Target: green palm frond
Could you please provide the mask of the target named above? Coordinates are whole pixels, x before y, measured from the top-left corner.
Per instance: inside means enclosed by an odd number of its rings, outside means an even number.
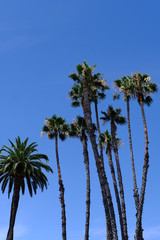
[[[107,146],[111,147],[109,148],[112,149],[112,138],[108,130],[104,131],[102,134],[101,132],[100,138],[102,143],[103,149],[106,145]],[[117,146],[120,147],[123,145],[121,139],[117,137],[117,133],[116,135],[116,138]]]
[[[116,99],[120,99],[120,94],[114,94],[113,97],[113,101],[118,100]]]
[[[70,78],[75,81],[80,81],[79,76],[75,73],[73,73],[69,75]]]
[[[69,136],[72,137],[80,138],[81,141],[84,137],[87,141],[87,126],[84,118],[78,115],[76,119],[74,119],[72,124],[69,125]],[[94,133],[97,129],[95,125],[96,124],[92,124],[93,129]]]
[[[103,112],[103,111],[101,112],[104,116],[99,119],[102,119],[104,124],[109,121],[113,121],[117,124],[122,125],[126,124],[126,118],[124,116],[120,116],[121,112],[121,109],[119,108],[113,109],[113,108],[110,104],[107,110],[107,112]]]
[[[43,132],[44,133],[47,133],[48,138],[53,140],[58,133],[59,137],[62,141],[65,140],[68,135],[69,127],[67,123],[66,125],[66,120],[64,118],[60,117],[58,117],[54,114],[51,118],[47,119],[46,117],[45,124],[42,129],[41,136]]]
[[[136,90],[135,84],[132,78],[133,77],[127,76],[123,76],[122,79],[118,79],[114,81],[114,84],[116,88],[117,88],[120,93],[123,93],[123,96],[124,100],[131,99],[129,98],[134,98],[135,96],[135,90],[136,92],[135,88]]]
[[[132,75],[132,79],[135,85],[134,99],[135,97],[140,103],[140,95],[141,93],[143,103],[149,106],[152,102],[151,94],[156,93],[158,91],[158,87],[156,83],[151,82],[151,79],[149,75],[147,74],[142,75],[139,73],[137,73]]]
[[[112,143],[112,140],[111,135],[110,135],[108,130],[104,131],[102,134],[101,132],[100,138],[103,148],[105,148],[105,146],[110,145],[111,147]]]
[[[72,102],[73,103],[71,103],[73,107],[77,107],[80,106],[83,94],[83,84],[81,83],[79,84],[74,84],[70,92],[69,93],[69,97],[71,98]]]
[[[77,74],[75,73],[69,76],[76,82],[69,93],[69,97],[71,97],[72,102],[72,106],[75,107],[80,106],[81,103],[83,99],[83,83],[84,79],[86,79],[88,83],[88,86],[90,94],[89,97],[91,102],[93,102],[97,103],[98,99],[99,100],[105,99],[106,96],[105,91],[109,89],[109,86],[101,73],[99,73],[93,74],[94,68],[95,70],[96,65],[92,66],[89,66],[84,60],[83,64],[78,64],[77,67]]]
[[[33,190],[35,194],[35,186],[38,187],[39,185],[42,191],[44,187],[47,187],[48,182],[47,178],[42,171],[43,169],[48,172],[53,172],[51,168],[46,164],[45,165],[42,161],[43,158],[47,163],[48,161],[48,157],[44,154],[39,154],[34,152],[37,152],[37,143],[35,142],[32,143],[27,146],[28,142],[28,138],[27,137],[23,143],[20,138],[19,136],[15,141],[16,143],[15,145],[10,139],[9,141],[11,145],[11,148],[6,145],[3,146],[0,152],[0,181],[3,194],[8,184],[8,196],[9,198],[11,192],[14,185],[15,179],[19,178],[18,179],[18,181],[22,190],[22,194],[24,194],[25,190],[25,182],[24,180],[26,179],[27,184],[30,195],[32,196]],[[42,182],[38,183],[39,179]],[[37,172],[38,176],[35,176]],[[2,153],[6,154],[7,155],[3,155]],[[34,174],[34,178],[32,177]]]

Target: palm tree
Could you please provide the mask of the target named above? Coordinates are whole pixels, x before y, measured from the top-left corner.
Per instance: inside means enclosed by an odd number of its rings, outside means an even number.
[[[112,106],[109,106],[107,110],[107,112],[103,112],[101,113],[105,116],[101,118],[104,124],[107,121],[111,121],[111,129],[112,143],[113,149],[115,156],[116,163],[117,169],[117,173],[119,185],[121,201],[122,210],[122,214],[124,231],[124,239],[128,239],[127,222],[126,211],[125,202],[123,185],[121,169],[119,159],[117,143],[116,138],[117,127],[116,124],[123,125],[126,123],[125,117],[121,116],[120,117],[121,109],[118,108],[114,110]]]
[[[65,240],[67,239],[66,230],[66,212],[65,208],[64,191],[65,190],[64,188],[60,166],[58,148],[58,139],[59,137],[62,141],[65,140],[68,135],[68,126],[65,122],[65,119],[61,117],[56,117],[58,116],[54,115],[52,117],[48,119],[47,117],[45,120],[45,124],[42,129],[41,135],[44,135],[42,134],[47,133],[48,138],[51,139],[55,139],[55,148],[57,164],[58,175],[59,187],[60,196],[61,210],[62,228],[62,239]]]
[[[130,152],[131,156],[132,170],[133,177],[134,193],[134,197],[136,209],[138,212],[139,202],[139,194],[137,184],[136,175],[134,159],[133,151],[133,147],[131,133],[130,115],[130,108],[129,103],[130,99],[133,95],[135,90],[135,85],[131,77],[129,76],[123,76],[122,79],[115,80],[114,83],[117,88],[118,86],[119,91],[122,92],[123,92],[123,99],[126,101],[127,105],[127,118],[128,128],[129,138]]]
[[[124,234],[123,223],[122,214],[121,203],[120,201],[118,187],[115,172],[114,166],[112,158],[112,152],[111,154],[112,148],[112,140],[111,135],[110,135],[108,130],[107,130],[103,132],[100,137],[101,137],[102,146],[105,148],[106,146],[106,153],[108,157],[109,163],[110,168],[113,182],[115,194],[118,209],[120,225],[121,229],[121,234],[123,240],[124,238]],[[120,144],[120,143],[119,139],[116,139],[118,144],[119,146]]]
[[[101,134],[99,121],[98,108],[98,101],[101,100],[105,99],[106,96],[105,91],[105,90],[109,90],[109,86],[108,85],[104,79],[101,73],[97,73],[92,76],[92,80],[90,84],[92,86],[90,86],[92,98],[91,98],[94,103],[95,109],[96,118],[96,122],[97,126],[98,134],[100,149],[100,153],[102,160],[103,158],[103,150],[100,138],[100,134]],[[86,65],[87,68],[88,66],[88,65],[84,62]]]
[[[83,147],[84,165],[85,163],[86,173],[86,213],[85,230],[85,238],[83,239],[88,240],[89,238],[89,234],[90,216],[90,176],[89,163],[88,146],[87,142],[88,140],[86,132],[87,130],[85,121],[83,117],[77,116],[77,119],[72,122],[74,123],[70,124],[70,129],[69,134],[71,137],[75,137],[80,139],[82,143]]]
[[[34,142],[27,146],[28,138],[23,142],[21,141],[20,137],[15,139],[16,145],[10,140],[11,147],[4,145],[0,151],[0,181],[3,185],[1,187],[3,194],[8,184],[8,198],[13,188],[13,194],[11,208],[9,228],[6,240],[13,240],[14,232],[14,228],[16,216],[17,211],[20,197],[20,189],[24,195],[25,190],[25,180],[26,180],[30,196],[32,197],[33,193],[37,194],[37,190],[38,186],[43,192],[44,187],[47,188],[48,181],[46,176],[42,171],[43,168],[48,172],[53,172],[51,168],[47,165],[42,162],[41,159],[45,159],[48,163],[48,157],[43,154],[34,153],[38,151],[36,148],[38,145]],[[7,154],[3,156],[3,152]]]
[[[102,145],[100,141],[100,128],[98,112],[98,101],[101,100],[105,99],[106,96],[105,91],[105,90],[109,90],[109,87],[106,81],[101,73],[91,74],[90,77],[89,89],[90,99],[93,103],[94,102],[96,118],[96,121],[98,133],[100,148],[100,152],[103,159],[103,154]],[[70,98],[71,96],[72,102],[72,106],[75,107],[82,105],[83,87],[83,80],[84,72],[83,67],[88,68],[89,70],[89,68],[88,64],[84,61],[83,65],[79,64],[77,66],[77,70],[79,74],[73,73],[69,76],[75,83],[70,92],[69,93]],[[90,68],[91,69],[91,73],[93,72],[96,66],[97,65],[95,65]]]
[[[76,83],[77,84],[83,84],[83,90],[80,101],[83,109],[84,117],[86,123],[87,129],[88,134],[91,142],[94,155],[96,163],[97,171],[100,183],[103,200],[104,207],[105,211],[106,222],[107,232],[107,239],[118,239],[116,222],[115,217],[114,209],[111,195],[109,186],[104,167],[103,160],[103,159],[99,154],[96,141],[96,135],[95,135],[93,126],[92,122],[91,111],[92,91],[91,92],[92,73],[95,67],[95,66],[91,67],[84,63],[84,64],[80,65],[82,64],[77,65],[77,70],[78,74],[74,73],[70,76]]]
[[[141,190],[139,204],[139,208],[138,210],[136,226],[135,237],[136,240],[140,240],[141,238],[141,231],[142,213],[143,209],[145,192],[146,186],[148,169],[149,165],[149,158],[148,145],[149,143],[148,138],[148,134],[146,121],[144,109],[144,104],[146,104],[149,106],[151,105],[152,99],[150,95],[155,92],[157,92],[158,88],[156,84],[151,82],[150,76],[147,74],[142,75],[138,72],[132,76],[133,81],[135,85],[135,91],[134,95],[137,99],[140,105],[141,109],[142,116],[144,128],[145,140],[145,150],[144,161],[143,172]]]

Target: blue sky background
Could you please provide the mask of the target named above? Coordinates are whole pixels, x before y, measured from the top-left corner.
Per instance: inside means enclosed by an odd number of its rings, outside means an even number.
[[[54,171],[53,175],[48,175],[49,183],[48,191],[40,192],[31,199],[26,189],[26,195],[21,197],[16,220],[15,233],[15,240],[24,240],[33,239],[40,240],[61,239],[61,221],[57,174],[54,147],[54,142],[48,140],[46,136],[39,138],[45,117],[51,117],[54,113],[65,118],[69,124],[77,114],[83,113],[81,109],[72,109],[68,93],[73,83],[68,77],[71,72],[76,70],[76,64],[81,63],[85,60],[91,65],[97,64],[96,72],[102,72],[111,89],[107,94],[106,100],[100,103],[99,111],[107,109],[108,104],[112,104],[113,80],[137,71],[150,74],[153,81],[160,85],[160,16],[159,12],[160,4],[158,0],[153,1],[145,0],[126,1],[86,0],[77,1],[73,0],[63,1],[48,0],[22,1],[0,1],[0,91],[1,114],[0,137],[0,146],[8,143],[8,138],[12,140],[19,135],[23,139],[29,136],[30,141],[36,141],[39,145],[38,150],[48,155],[50,159],[50,165]],[[69,240],[82,240],[84,235],[85,213],[85,168],[83,163],[82,148],[81,143],[77,140],[68,139],[63,143],[59,143],[60,159],[63,179],[65,187],[65,194],[67,217],[67,234]],[[150,143],[149,147],[150,155],[150,163],[144,208],[143,225],[145,239],[160,240],[160,209],[159,205],[160,199],[160,193],[159,184],[160,180],[159,139],[159,121],[160,117],[159,110],[160,101],[158,92],[153,98],[154,102],[150,108],[145,108],[148,126]],[[135,210],[133,196],[133,189],[127,127],[120,127],[118,132],[124,144],[120,152],[120,157],[123,175],[130,240],[133,239],[135,224]],[[105,240],[105,220],[100,189],[93,156],[91,148],[90,149],[91,184],[91,217],[90,240]],[[131,105],[131,118],[138,183],[140,188],[142,175],[144,146],[144,135],[140,108],[134,101]],[[1,215],[0,222],[0,240],[5,240],[9,220],[11,197],[8,201],[7,194],[0,194],[1,203],[0,208]],[[114,103],[114,107],[121,107],[126,116],[126,105],[122,100]],[[106,169],[112,191],[112,182],[106,157]],[[104,129],[110,127],[106,125]]]

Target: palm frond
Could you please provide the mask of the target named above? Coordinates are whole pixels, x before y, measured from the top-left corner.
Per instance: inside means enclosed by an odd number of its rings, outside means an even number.
[[[1,150],[1,153],[4,152],[7,155],[0,154],[0,179],[2,194],[5,190],[8,183],[8,197],[9,197],[15,182],[15,179],[18,179],[19,185],[22,191],[22,194],[24,194],[25,188],[25,183],[24,179],[27,179],[26,180],[30,195],[32,196],[33,192],[35,193],[38,185],[43,191],[44,187],[48,188],[47,187],[48,181],[46,176],[45,175],[42,171],[43,169],[44,171],[53,173],[52,169],[46,164],[40,160],[44,160],[48,162],[48,158],[45,154],[37,153],[37,143],[35,142],[32,143],[27,146],[29,138],[26,138],[24,142],[19,137],[15,139],[16,143],[15,145],[10,139],[9,141],[11,145],[11,148],[6,145],[2,146],[3,151]],[[35,182],[32,185],[32,181],[37,181]]]

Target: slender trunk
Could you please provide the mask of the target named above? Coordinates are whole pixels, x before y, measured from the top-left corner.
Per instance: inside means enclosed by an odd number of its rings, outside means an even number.
[[[58,173],[59,183],[59,187],[60,197],[59,197],[61,205],[61,211],[62,227],[62,239],[65,240],[67,239],[66,232],[66,213],[65,208],[64,191],[64,187],[61,174],[59,159],[58,148],[58,135],[56,132],[55,137],[55,145],[56,155],[57,165]]]
[[[20,193],[20,179],[16,178],[15,177],[14,186],[14,191],[12,199],[11,209],[10,220],[9,229],[8,231],[6,240],[13,240],[14,231],[14,227],[15,223],[16,215],[18,207],[19,200],[20,196],[19,197]]]
[[[134,160],[133,150],[132,141],[131,131],[130,116],[129,97],[128,99],[127,97],[127,118],[128,126],[129,142],[130,148],[131,160],[132,166],[133,182],[134,188],[133,192],[134,190],[134,195],[135,205],[137,213],[138,213],[139,203],[139,194],[137,185],[136,174]],[[142,223],[140,223],[140,230],[141,238],[139,239],[143,240],[143,234]],[[138,216],[136,213],[136,217]]]
[[[117,170],[117,174],[119,186],[121,202],[122,210],[123,225],[124,229],[124,238],[125,240],[128,239],[127,222],[126,211],[125,202],[124,193],[122,177],[120,165],[118,153],[118,150],[116,136],[116,127],[114,123],[115,122],[111,122],[111,133],[112,139],[113,149],[115,156]]]
[[[105,212],[106,219],[107,233],[107,240],[115,239],[116,240],[118,239],[116,223],[114,210],[110,191],[105,171],[103,162],[100,156],[99,155],[96,141],[96,137],[93,130],[91,115],[91,108],[88,93],[87,79],[84,79],[83,90],[83,94],[84,98],[82,102],[82,105],[84,114],[85,122],[86,120],[87,129],[90,139],[96,163],[97,171],[101,188],[102,195]]]
[[[137,77],[137,82],[139,89],[139,100],[141,108],[142,115],[144,127],[145,141],[145,152],[144,159],[143,172],[142,181],[140,197],[139,203],[139,207],[137,217],[136,227],[135,236],[135,240],[141,240],[141,229],[142,217],[144,201],[145,192],[147,180],[147,176],[149,164],[149,158],[148,145],[149,143],[148,138],[148,134],[146,121],[145,116],[143,103],[142,94],[140,90],[139,81],[139,75],[137,74],[136,73]]]
[[[95,103],[95,107],[96,119],[98,134],[98,139],[100,147],[100,155],[103,160],[103,149],[100,137],[101,132],[100,131],[99,118],[98,114],[98,110],[97,101]]]
[[[135,167],[134,160],[133,152],[132,141],[131,132],[130,117],[129,99],[128,97],[127,99],[127,118],[128,126],[129,142],[130,150],[131,158],[132,168],[133,180],[134,188],[133,192],[134,190],[134,196],[136,209],[138,212],[139,202],[139,196],[137,184],[136,177]]]
[[[121,204],[119,196],[118,187],[116,179],[115,171],[114,166],[112,159],[111,148],[109,143],[108,142],[106,152],[108,157],[109,163],[110,168],[113,182],[115,194],[118,210],[119,216],[120,225],[121,229],[121,234],[122,240],[125,239],[124,235],[123,222],[122,213]]]
[[[89,240],[89,232],[90,216],[90,175],[89,164],[89,160],[87,144],[87,137],[84,135],[82,138],[83,149],[84,161],[85,166],[86,170],[86,213],[85,230],[85,238],[83,239],[88,240]]]

